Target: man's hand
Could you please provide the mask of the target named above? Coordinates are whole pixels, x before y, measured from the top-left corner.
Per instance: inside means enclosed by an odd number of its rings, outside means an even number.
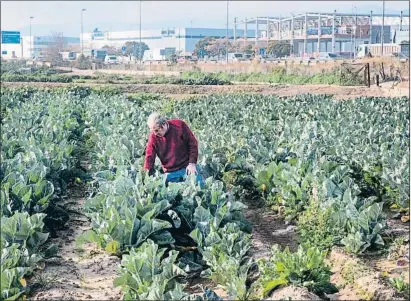
[[[186,173],[189,175],[193,175],[197,174],[196,164],[194,163],[189,163],[189,164],[186,169]]]
[[[141,169],[140,167],[140,172],[144,173],[147,172],[148,172],[148,175],[151,176],[155,175],[155,171],[156,171],[154,167],[150,169],[147,169],[143,167]]]

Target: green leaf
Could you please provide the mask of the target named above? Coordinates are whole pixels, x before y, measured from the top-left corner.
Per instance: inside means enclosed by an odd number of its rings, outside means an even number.
[[[87,242],[93,243],[97,243],[97,244],[100,248],[102,244],[102,242],[99,236],[95,231],[91,230],[87,230],[87,231],[78,236],[76,240],[76,245],[78,248],[81,247]]]
[[[383,238],[382,239],[381,235],[377,234],[375,237],[374,242],[374,244],[380,246],[384,246],[385,244]]]
[[[13,289],[9,291],[14,293],[11,293],[15,295],[12,295],[12,296],[5,299],[5,301],[11,301],[16,300],[24,293],[25,293],[24,291],[18,292],[17,293],[18,289]]]
[[[267,182],[271,179],[271,177],[275,175],[275,170],[276,172],[277,167],[276,163],[274,161],[269,164],[265,175],[264,173],[263,176]]]
[[[142,220],[141,221],[140,227],[137,233],[137,240],[134,246],[138,246],[146,240],[149,236],[158,231],[170,228],[172,228],[172,225],[167,221],[159,220],[153,219],[155,220],[147,220],[147,216],[144,216]]]
[[[31,249],[36,249],[40,246],[44,244],[47,240],[49,236],[49,233],[34,232],[27,241],[27,246]]]
[[[207,223],[211,220],[212,216],[209,210],[210,209],[205,209],[204,207],[200,206],[196,208],[193,217],[193,221],[197,223]]]
[[[125,276],[117,277],[113,280],[113,283],[115,287],[122,286],[126,286],[128,282],[127,279],[128,278],[127,275],[123,275]]]
[[[44,258],[49,258],[56,257],[58,253],[58,246],[54,244],[52,244],[45,250],[44,254]]]
[[[355,206],[350,203],[346,207],[346,214],[347,218],[351,219],[356,220],[358,219],[360,215],[358,211],[355,207]]]
[[[270,179],[269,175],[267,171],[262,171],[258,173],[257,178],[259,185],[264,184],[268,187],[270,184]]]
[[[116,240],[112,240],[107,244],[105,248],[106,252],[113,254],[118,254],[120,250],[120,243],[117,241]]]
[[[175,241],[175,240],[169,231],[165,230],[162,230],[150,235],[150,239],[151,239],[156,243],[159,245],[168,245],[176,242]]]
[[[346,204],[352,204],[353,202],[352,193],[351,188],[349,188],[345,190],[343,196],[343,202]]]
[[[263,296],[266,297],[267,297],[270,292],[277,287],[284,284],[286,284],[289,282],[285,279],[279,278],[270,281],[264,284],[263,289]]]
[[[189,235],[197,244],[200,247],[202,247],[202,235],[199,229],[197,228],[195,228]]]

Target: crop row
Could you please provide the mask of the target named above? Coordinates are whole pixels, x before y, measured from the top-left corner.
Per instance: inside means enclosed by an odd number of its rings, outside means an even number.
[[[59,206],[59,202],[66,193],[67,184],[73,177],[73,173],[78,163],[75,157],[75,153],[81,139],[81,120],[77,114],[81,106],[73,100],[68,100],[62,95],[55,95],[37,94],[26,100],[20,93],[3,93],[2,98],[2,117],[1,121],[2,133],[0,178],[1,182],[0,214],[1,218],[1,246],[2,250],[1,269],[1,299],[15,299],[28,289],[24,277],[31,274],[35,268],[44,267],[44,259],[55,256],[57,251],[57,246],[45,244],[50,234],[44,232],[45,227],[52,232],[64,225],[68,219],[68,214]]]

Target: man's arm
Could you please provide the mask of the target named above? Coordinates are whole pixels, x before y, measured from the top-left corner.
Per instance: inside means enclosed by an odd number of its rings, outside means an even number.
[[[146,152],[144,166],[144,170],[148,170],[150,175],[153,174],[154,170],[154,166],[156,155],[156,150],[155,148],[153,136],[150,134],[146,148]]]
[[[195,164],[197,163],[198,155],[198,144],[197,140],[192,132],[185,122],[183,122],[182,125],[184,135],[184,139],[187,141],[189,149],[189,163],[191,164]]]

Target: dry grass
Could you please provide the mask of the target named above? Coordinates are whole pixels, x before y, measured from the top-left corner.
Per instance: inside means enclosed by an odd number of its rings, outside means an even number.
[[[343,61],[333,61],[318,63],[310,63],[310,65],[300,64],[296,62],[282,62],[278,64],[270,63],[261,63],[256,59],[250,62],[235,62],[227,64],[223,63],[210,62],[188,63],[169,66],[169,65],[162,63],[145,64],[144,66],[132,65],[125,67],[124,65],[110,66],[110,69],[100,71],[106,73],[115,72],[113,73],[125,72],[132,74],[138,74],[137,70],[155,74],[174,75],[179,72],[186,71],[219,72],[236,73],[269,73],[275,69],[281,68],[285,68],[288,74],[312,75],[320,73],[330,72],[339,68]],[[352,62],[354,69],[360,68],[366,63],[370,63],[371,73],[380,72],[381,64],[383,62],[385,74],[390,74],[390,69],[395,69],[400,68],[402,76],[408,76],[410,70],[408,62],[401,62],[397,59],[388,57],[382,58],[366,58]],[[344,62],[351,64],[348,60]]]

